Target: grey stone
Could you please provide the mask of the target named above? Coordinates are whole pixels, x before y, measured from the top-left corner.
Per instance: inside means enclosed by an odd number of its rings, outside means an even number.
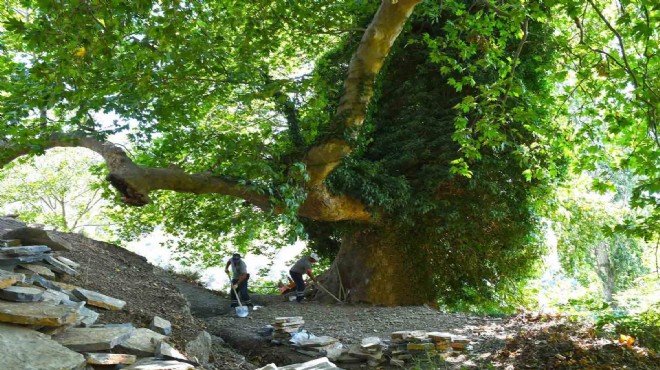
[[[34,273],[38,274],[43,277],[51,278],[55,278],[55,273],[49,268],[45,266],[34,264],[20,264],[20,268],[21,267]]]
[[[169,321],[158,316],[154,316],[149,328],[154,331],[164,335],[170,335],[172,331],[172,326],[170,322]]]
[[[313,360],[300,364],[295,364],[279,367],[280,370],[312,370],[337,369],[337,366],[330,362],[327,357],[322,357],[317,359]]]
[[[156,346],[155,353],[155,357],[165,359],[179,360],[183,360],[183,362],[188,362],[188,359],[180,352],[166,342],[161,340]]]
[[[77,370],[82,368],[85,364],[85,360],[83,356],[63,346],[52,340],[46,335],[23,327],[3,324],[0,323],[0,337],[1,369],[6,370],[35,369],[44,370]]]
[[[79,310],[81,318],[80,323],[83,327],[91,327],[97,321],[99,317],[99,313],[96,312],[86,307],[82,307],[80,311]]]
[[[94,365],[115,365],[119,364],[124,365],[129,365],[135,363],[137,359],[137,357],[133,355],[123,354],[96,353],[85,353],[85,357],[87,364]]]
[[[72,328],[63,333],[53,337],[59,343],[75,351],[97,351],[108,350],[113,348],[124,341],[132,335],[135,330],[131,328],[125,328]]]
[[[204,364],[208,363],[212,345],[212,339],[210,334],[206,331],[202,331],[193,341],[187,343],[185,347],[185,351],[189,357],[197,362]]]
[[[12,286],[0,290],[0,299],[17,302],[37,302],[43,300],[43,290],[37,288],[16,286]]]
[[[59,304],[63,302],[63,301],[67,301],[69,300],[69,296],[63,292],[48,288],[43,293],[43,301],[51,302],[55,304]]]
[[[10,257],[10,256],[0,255],[0,266],[15,266],[22,263],[32,263],[41,261],[44,257],[44,255],[19,256]]]
[[[380,338],[376,337],[368,337],[363,339],[362,338],[361,345],[362,349],[366,349],[379,346],[381,342]]]
[[[50,255],[46,255],[44,259],[44,261],[50,265],[51,265],[50,268],[54,271],[62,274],[66,274],[74,276],[77,275],[77,271],[76,271],[67,265],[65,263],[61,262],[52,256]]]
[[[125,306],[126,302],[100,293],[80,288],[73,289],[73,294],[77,297],[87,302],[87,304],[93,306],[110,310],[121,310]]]
[[[122,370],[143,370],[147,369],[152,370],[188,370],[195,369],[195,367],[187,363],[177,361],[173,360],[161,360],[154,358],[144,358],[127,367],[122,368]]]
[[[301,347],[317,347],[326,346],[337,342],[339,341],[335,338],[327,336],[318,336],[320,337],[315,337],[298,342],[297,345]]]
[[[27,246],[5,247],[0,247],[0,254],[13,257],[16,256],[33,256],[38,255],[52,251],[50,248],[44,245],[34,245],[32,246]]]
[[[80,267],[80,264],[69,259],[65,257],[61,256],[56,256],[57,259],[61,262],[65,264],[74,269],[76,269]]]
[[[0,269],[0,289],[2,289],[10,286],[18,282],[24,282],[25,280],[25,275],[23,274],[15,273],[7,271]]]
[[[165,339],[167,337],[149,329],[143,328],[135,329],[131,335],[118,346],[122,350],[128,353],[136,355],[140,357],[152,357],[155,353],[157,343]]]
[[[23,303],[0,301],[0,322],[5,322],[17,324],[32,325],[59,326],[76,322],[79,315],[80,304],[75,306],[56,305],[50,302],[34,302],[29,304]]]

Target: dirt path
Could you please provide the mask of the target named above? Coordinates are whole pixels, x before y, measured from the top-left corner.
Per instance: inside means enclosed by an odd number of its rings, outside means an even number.
[[[272,362],[282,365],[311,359],[293,351],[286,347],[271,345],[268,339],[261,337],[257,334],[259,329],[272,323],[275,317],[284,316],[302,316],[305,321],[304,329],[315,335],[327,335],[337,338],[345,345],[359,343],[362,338],[373,336],[388,339],[393,331],[410,330],[442,331],[467,336],[471,341],[472,348],[467,355],[458,355],[447,358],[446,369],[458,369],[462,367],[473,367],[489,358],[497,351],[504,347],[506,337],[515,335],[517,327],[508,324],[508,320],[459,314],[445,314],[426,306],[392,307],[381,307],[368,305],[324,304],[313,302],[302,304],[284,301],[280,296],[252,295],[253,302],[264,306],[256,311],[250,311],[248,318],[237,318],[229,307],[229,302],[226,298],[189,283],[177,280],[172,282],[189,301],[193,315],[204,320],[210,333],[221,337],[249,359],[259,363]]]

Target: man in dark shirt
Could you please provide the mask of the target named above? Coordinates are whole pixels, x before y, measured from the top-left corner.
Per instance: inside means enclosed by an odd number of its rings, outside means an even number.
[[[301,302],[304,300],[304,296],[305,284],[303,278],[303,274],[307,274],[312,280],[312,281],[316,282],[316,278],[314,276],[312,272],[312,263],[318,262],[319,258],[316,253],[312,253],[311,255],[305,256],[298,260],[290,270],[290,274],[292,278],[296,285],[296,298],[297,302]]]

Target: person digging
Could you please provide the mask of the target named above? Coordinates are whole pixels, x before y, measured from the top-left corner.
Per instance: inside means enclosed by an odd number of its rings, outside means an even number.
[[[240,301],[244,306],[253,307],[253,306],[248,293],[248,284],[249,276],[245,262],[241,258],[240,254],[236,253],[232,257],[226,264],[225,271],[231,278],[231,307],[235,307],[239,306],[239,303],[235,293],[237,292],[240,297]],[[230,265],[232,272],[231,276],[229,269]]]
[[[292,267],[289,272],[291,277],[295,283],[296,287],[296,301],[302,304],[304,297],[305,283],[303,279],[303,274],[307,274],[313,282],[317,282],[317,281],[313,274],[312,269],[312,264],[318,262],[319,258],[316,253],[312,253],[311,255],[302,257]]]

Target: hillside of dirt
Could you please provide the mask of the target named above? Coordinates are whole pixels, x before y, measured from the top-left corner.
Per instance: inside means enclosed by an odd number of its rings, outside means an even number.
[[[417,330],[446,332],[467,337],[470,342],[466,352],[451,352],[429,364],[425,368],[465,369],[660,369],[660,356],[644,349],[593,336],[591,330],[560,317],[548,317],[542,320],[531,314],[521,314],[513,317],[499,318],[443,313],[426,306],[398,307],[383,307],[361,304],[323,304],[315,302],[300,304],[283,300],[281,296],[252,295],[253,301],[261,307],[244,318],[236,318],[224,294],[207,290],[200,286],[176,277],[148,263],[144,258],[117,246],[92,240],[80,235],[57,233],[72,244],[72,250],[61,254],[80,263],[79,276],[67,278],[67,282],[100,292],[126,301],[127,305],[123,311],[102,311],[99,321],[105,323],[131,322],[138,326],[147,326],[155,314],[172,321],[174,327],[173,342],[180,349],[204,329],[215,337],[210,369],[235,369],[252,370],[271,362],[281,365],[307,361],[312,358],[285,347],[271,344],[270,339],[259,334],[265,326],[273,323],[275,317],[288,316],[302,316],[305,322],[304,329],[315,335],[327,335],[337,338],[345,347],[358,342],[367,337],[389,338],[392,331]],[[339,365],[345,369],[364,368],[365,365]],[[380,369],[394,369],[395,367],[385,364]]]

